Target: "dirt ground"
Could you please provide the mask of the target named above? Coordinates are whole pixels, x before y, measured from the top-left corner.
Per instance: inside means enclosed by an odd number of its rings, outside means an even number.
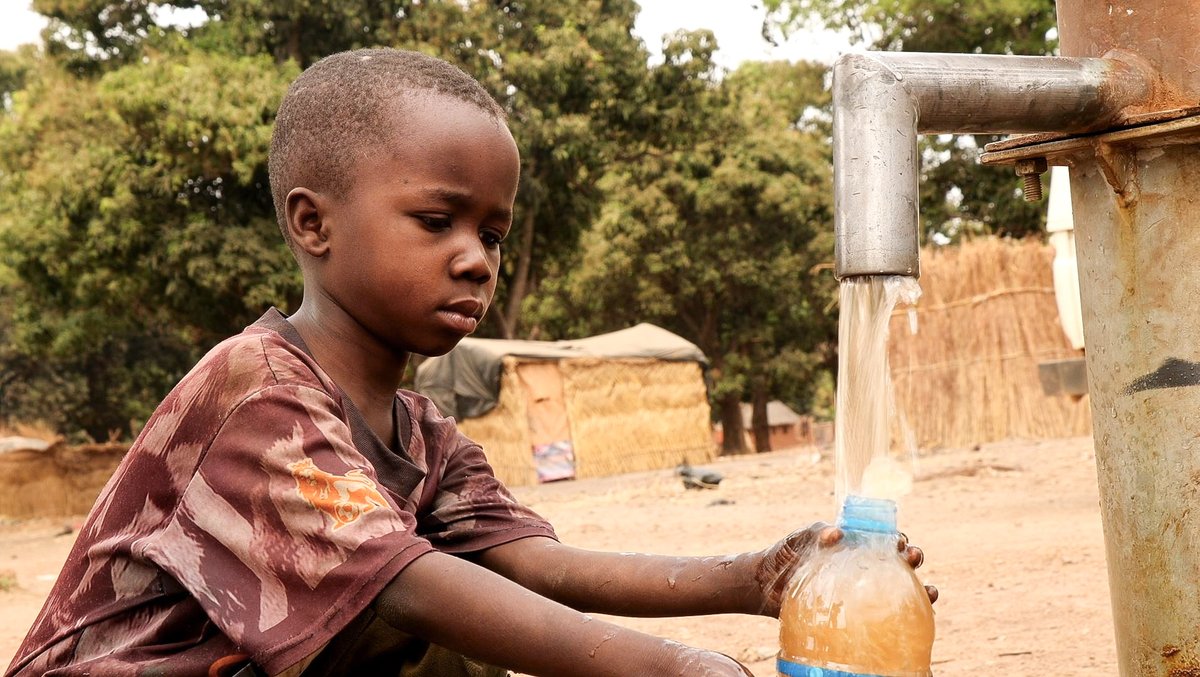
[[[1062,677],[1117,673],[1092,446],[1088,437],[1063,440],[1015,441],[927,453],[919,459],[913,494],[901,502],[900,525],[928,554],[921,578],[940,587],[933,672],[941,677],[985,675],[1055,675]],[[809,449],[721,459],[710,465],[727,476],[716,491],[687,491],[670,470],[518,489],[518,496],[552,521],[564,542],[597,549],[685,554],[715,554],[763,548],[799,525],[833,518],[832,460]],[[0,593],[0,667],[7,664],[38,610],[71,545],[74,520],[0,522],[0,579],[15,576],[16,586]],[[621,619],[629,626],[738,657],[759,677],[772,675],[778,623],[771,619],[730,615],[687,619]]]

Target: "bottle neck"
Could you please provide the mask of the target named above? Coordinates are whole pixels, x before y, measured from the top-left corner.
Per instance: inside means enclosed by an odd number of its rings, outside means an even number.
[[[845,498],[838,521],[838,527],[844,531],[849,531],[879,534],[894,534],[898,532],[896,519],[897,507],[894,501],[876,498],[849,495]]]

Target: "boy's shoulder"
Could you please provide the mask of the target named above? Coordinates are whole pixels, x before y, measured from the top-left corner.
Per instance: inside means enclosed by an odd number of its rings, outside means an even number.
[[[299,392],[320,391],[340,406],[341,399],[340,391],[312,357],[306,351],[298,336],[288,336],[290,328],[282,314],[274,309],[238,334],[227,339],[212,348],[175,387],[156,411],[156,416],[169,412],[184,413],[194,416],[203,412],[216,419],[221,419],[249,399],[269,391],[289,390]]]
[[[341,390],[310,354],[303,340],[283,315],[277,309],[271,309],[252,325],[215,346],[200,360],[163,401],[147,423],[145,441],[155,447],[163,445],[162,434],[180,435],[202,444],[227,427],[226,423],[235,412],[246,406],[252,406],[256,415],[263,415],[264,408],[271,410],[271,419],[312,417],[319,409],[345,422],[350,429],[365,427],[352,403],[345,399]],[[461,442],[455,419],[443,415],[429,397],[407,390],[398,390],[396,394],[400,407],[402,444],[413,453],[460,446]]]

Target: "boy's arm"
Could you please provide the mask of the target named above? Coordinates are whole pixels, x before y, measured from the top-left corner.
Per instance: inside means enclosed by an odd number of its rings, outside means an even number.
[[[433,551],[416,559],[399,573],[374,602],[380,617],[396,628],[489,663],[535,675],[554,676],[702,675],[741,677],[752,674],[734,660],[717,653],[699,650],[594,619],[542,596],[484,568],[451,555]]]
[[[817,547],[834,544],[842,537],[839,529],[819,523],[795,532],[767,550],[736,555],[708,557],[674,557],[638,554],[594,552],[564,545],[550,538],[536,537],[522,539],[488,549],[476,557],[482,565],[538,593],[579,610],[629,616],[677,616],[728,613],[760,614],[777,618],[784,590],[793,571]],[[913,567],[920,566],[924,554],[901,537],[898,547]],[[936,599],[936,589],[927,588],[931,599]]]

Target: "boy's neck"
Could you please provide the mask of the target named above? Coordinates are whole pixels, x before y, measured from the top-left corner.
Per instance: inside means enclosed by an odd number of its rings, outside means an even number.
[[[288,320],[300,335],[319,365],[349,397],[381,440],[395,440],[394,423],[392,413],[395,393],[401,382],[408,360],[408,353],[397,354],[376,340],[355,320],[339,308],[327,308],[306,298],[299,309]]]

